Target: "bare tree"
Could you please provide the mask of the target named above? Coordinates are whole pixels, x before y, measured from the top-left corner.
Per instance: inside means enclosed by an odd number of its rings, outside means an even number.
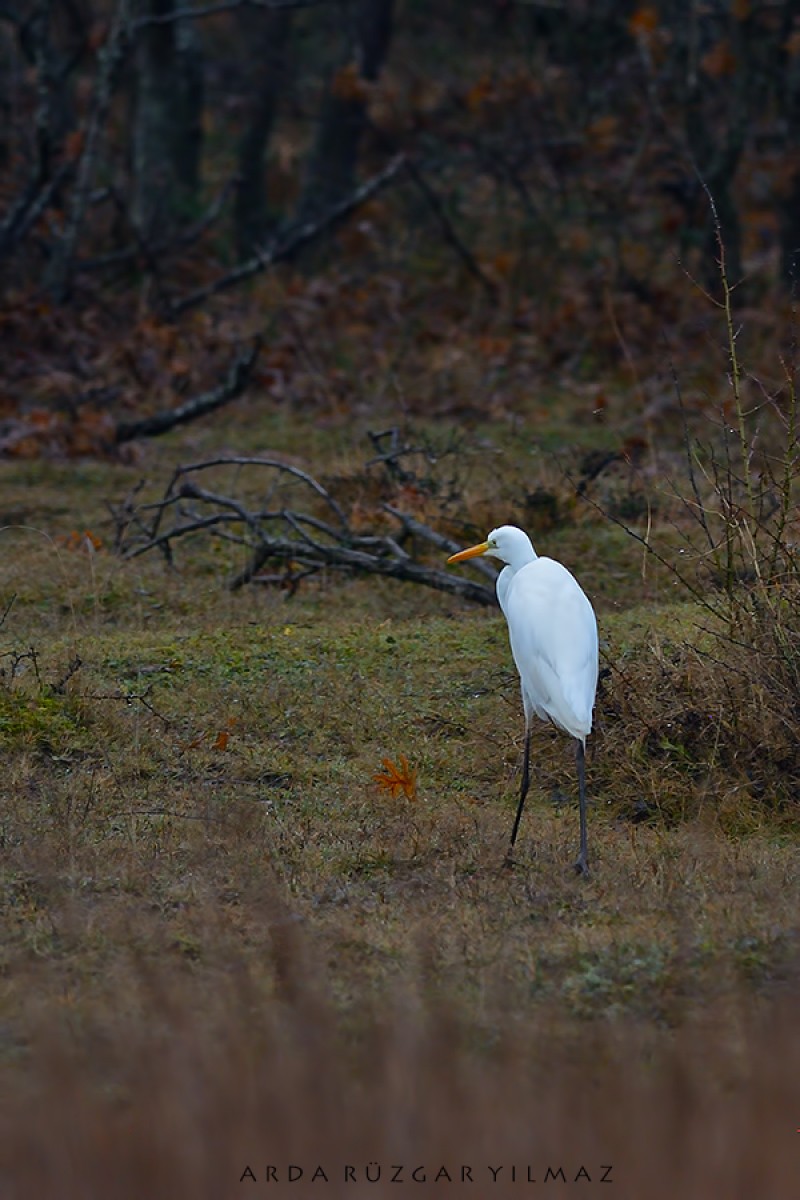
[[[300,207],[301,219],[307,219],[324,210],[350,192],[355,184],[360,146],[367,121],[368,84],[377,81],[387,56],[392,36],[394,0],[357,0],[352,27],[348,32],[348,51],[325,91],[315,140],[310,155]]]
[[[203,71],[198,42],[190,20],[169,19],[176,14],[176,0],[140,0],[135,52],[135,111],[133,133],[133,156],[134,182],[132,215],[142,237],[151,238],[158,224],[161,228],[175,226],[197,192],[202,141]]]
[[[251,79],[251,91],[245,128],[238,149],[238,173],[235,204],[236,237],[241,258],[249,255],[271,230],[265,186],[266,167],[265,158],[274,124],[277,109],[288,71],[286,55],[291,27],[291,10],[286,8],[274,11],[246,10],[241,15],[241,25],[249,50],[249,64]]]

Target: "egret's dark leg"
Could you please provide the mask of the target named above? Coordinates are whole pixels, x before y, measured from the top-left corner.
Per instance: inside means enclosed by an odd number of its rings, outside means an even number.
[[[531,732],[530,725],[526,728],[520,798],[516,815],[512,830],[509,846],[506,857],[506,863],[510,864],[511,856],[516,839],[521,818],[530,783],[530,754]]]
[[[575,864],[575,869],[578,874],[588,874],[587,833],[585,774],[585,756],[584,745],[582,739],[576,739],[576,759],[579,789],[580,827],[580,850],[578,858]]]

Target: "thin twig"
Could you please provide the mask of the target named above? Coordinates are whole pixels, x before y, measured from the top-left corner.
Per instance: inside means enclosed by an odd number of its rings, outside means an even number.
[[[75,655],[58,681],[52,685],[52,691],[57,694],[64,694],[65,690],[67,684],[83,665],[83,660],[77,655]]]
[[[2,628],[6,621],[17,599],[17,593],[13,593],[7,603],[0,617],[0,628]]]

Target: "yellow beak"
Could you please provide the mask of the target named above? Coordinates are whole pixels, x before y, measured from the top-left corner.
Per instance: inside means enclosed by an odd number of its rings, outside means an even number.
[[[447,561],[448,564],[457,563],[485,554],[489,547],[488,540],[480,544],[464,550],[449,557]]]

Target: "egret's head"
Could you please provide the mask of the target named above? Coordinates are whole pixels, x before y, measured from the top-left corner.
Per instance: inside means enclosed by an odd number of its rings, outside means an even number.
[[[514,526],[505,525],[493,530],[484,542],[453,555],[448,559],[448,563],[455,563],[479,556],[491,556],[499,559],[506,564],[518,566],[535,558],[535,553],[529,538],[522,530]]]

